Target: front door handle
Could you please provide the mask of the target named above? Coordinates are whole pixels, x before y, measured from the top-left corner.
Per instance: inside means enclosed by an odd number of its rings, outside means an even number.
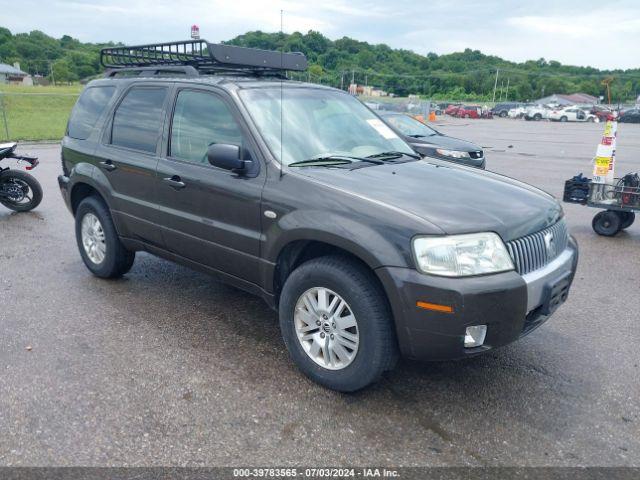
[[[105,161],[101,161],[100,164],[103,169],[110,172],[111,171],[113,171],[118,168],[117,167],[111,160],[107,160]]]
[[[182,181],[180,177],[176,175],[173,175],[175,176],[163,178],[163,182],[168,185],[175,189],[182,189],[186,187],[186,184]]]

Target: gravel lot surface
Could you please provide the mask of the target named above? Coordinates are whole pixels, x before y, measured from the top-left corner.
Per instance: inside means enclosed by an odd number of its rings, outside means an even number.
[[[189,466],[244,465],[391,465],[396,466],[449,465],[640,465],[640,221],[614,238],[599,237],[590,229],[594,209],[572,205],[565,206],[568,222],[581,247],[581,262],[569,300],[545,326],[515,344],[467,361],[426,364],[403,363],[375,386],[353,395],[337,394],[310,383],[290,362],[279,335],[276,314],[258,299],[199,274],[145,254],[139,254],[132,272],[118,282],[94,279],[79,259],[73,232],[73,222],[57,190],[59,146],[24,147],[41,158],[41,166],[34,171],[46,190],[43,204],[33,213],[13,214],[0,205],[0,465]],[[590,175],[592,158],[604,126],[506,120],[444,120],[437,122],[442,132],[477,142],[486,148],[489,169],[526,181],[561,197],[564,180],[579,172]],[[640,169],[640,124],[619,127],[618,173]]]

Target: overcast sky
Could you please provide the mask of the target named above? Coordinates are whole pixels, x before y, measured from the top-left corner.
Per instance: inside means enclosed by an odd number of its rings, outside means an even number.
[[[394,1],[386,0],[319,0],[306,2],[297,0],[73,0],[0,0],[1,24],[15,33],[37,29],[56,37],[68,34],[83,41],[99,42],[111,40],[135,44],[188,38],[190,25],[196,22],[200,27],[202,37],[212,41],[226,40],[250,30],[278,31],[280,27],[280,10],[284,10],[284,28],[285,32],[318,30],[333,40],[345,36],[374,43],[385,43],[395,48],[405,48],[424,54],[431,51],[442,54],[470,48],[516,61],[544,58],[575,65],[588,65],[601,68],[639,68],[640,61],[640,1],[636,0],[532,0],[525,2],[502,0],[469,1],[463,0]]]

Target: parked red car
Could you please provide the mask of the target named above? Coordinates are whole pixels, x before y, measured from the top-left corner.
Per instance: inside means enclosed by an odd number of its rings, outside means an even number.
[[[591,111],[592,114],[596,115],[601,122],[607,121],[614,120],[614,116],[613,111],[612,111],[606,107],[600,106],[594,106],[592,110]]]
[[[461,118],[472,118],[476,119],[481,118],[481,114],[482,110],[480,106],[473,106],[463,105],[456,111],[455,116]]]
[[[448,115],[454,116],[457,114],[456,113],[461,106],[462,105],[453,105],[454,104],[447,106],[447,107],[444,112],[444,113]]]

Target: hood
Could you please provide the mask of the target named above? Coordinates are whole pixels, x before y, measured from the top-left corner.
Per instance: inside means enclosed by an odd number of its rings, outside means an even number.
[[[431,147],[468,152],[473,151],[482,151],[481,147],[473,143],[464,140],[442,135],[433,135],[435,136],[417,138],[409,137],[405,137],[411,146],[417,149],[424,147],[428,148]]]
[[[536,188],[513,179],[492,173],[435,160],[421,160],[408,163],[377,165],[355,169],[303,167],[296,172],[330,187],[372,201],[372,208],[378,208],[381,203],[386,204],[398,211],[405,211],[439,227],[445,234],[455,234],[491,231],[498,233],[505,242],[541,230],[554,223],[562,216],[562,210],[558,202],[550,195]]]

